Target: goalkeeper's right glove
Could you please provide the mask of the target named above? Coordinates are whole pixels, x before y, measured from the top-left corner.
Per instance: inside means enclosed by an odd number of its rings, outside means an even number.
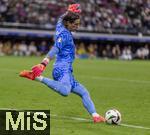
[[[42,62],[41,63],[36,65],[32,67],[32,71],[35,77],[37,77],[41,75],[45,69],[48,63],[49,63],[49,59],[48,58],[44,58]]]

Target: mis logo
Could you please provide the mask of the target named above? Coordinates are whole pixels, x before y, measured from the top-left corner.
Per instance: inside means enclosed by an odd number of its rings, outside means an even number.
[[[0,133],[9,135],[50,135],[50,111],[48,110],[16,110],[18,111],[10,110],[0,110]]]

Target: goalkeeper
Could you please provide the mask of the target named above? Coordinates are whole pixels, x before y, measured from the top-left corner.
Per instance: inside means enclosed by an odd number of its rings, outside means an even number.
[[[78,28],[80,24],[80,12],[81,14],[80,5],[78,4],[73,4],[68,7],[68,8],[67,12],[59,18],[59,19],[56,26],[55,41],[54,45],[40,64],[33,66],[31,71],[23,70],[25,71],[20,72],[20,76],[23,77],[27,78],[31,80],[36,80],[46,85],[54,91],[64,96],[68,96],[71,92],[76,94],[80,96],[82,99],[83,104],[86,109],[91,115],[95,123],[101,122],[105,122],[105,119],[97,113],[94,105],[87,90],[83,85],[76,81],[73,75],[73,69],[72,64],[75,58],[75,45],[73,40],[72,31],[76,31]],[[50,61],[55,57],[56,54],[56,59],[52,73],[53,78],[54,80],[44,77],[41,75]]]

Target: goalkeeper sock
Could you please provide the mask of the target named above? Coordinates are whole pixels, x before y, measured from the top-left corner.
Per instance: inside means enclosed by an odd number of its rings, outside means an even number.
[[[95,112],[96,113],[92,113],[93,118],[94,117],[98,117],[99,115],[99,114]]]
[[[82,101],[84,106],[91,115],[94,113],[96,113],[96,111],[93,101],[91,99],[89,94],[87,90],[82,84],[78,83],[78,85],[71,91],[78,95],[82,98]]]
[[[42,81],[44,77],[42,76],[38,76],[40,77],[36,77],[35,80],[41,82],[42,82]]]

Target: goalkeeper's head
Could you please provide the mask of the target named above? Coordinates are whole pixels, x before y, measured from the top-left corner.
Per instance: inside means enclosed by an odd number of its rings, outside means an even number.
[[[66,28],[70,31],[76,31],[78,28],[80,24],[80,15],[76,13],[68,11],[63,17],[63,23]]]

